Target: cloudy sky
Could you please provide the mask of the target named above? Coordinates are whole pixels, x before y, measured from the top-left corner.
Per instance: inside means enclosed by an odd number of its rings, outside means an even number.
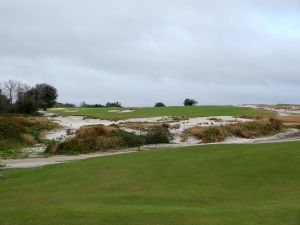
[[[138,106],[151,105],[160,100],[169,105],[180,105],[185,97],[195,98],[202,104],[278,103],[300,103],[300,0],[153,0],[149,1],[137,0],[0,0],[0,80],[15,79],[31,84],[47,82],[58,88],[60,101],[78,103],[84,100],[90,103],[104,103],[108,101],[120,101],[127,106]]]

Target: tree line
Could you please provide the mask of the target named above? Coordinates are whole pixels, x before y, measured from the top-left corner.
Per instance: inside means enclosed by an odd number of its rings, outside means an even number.
[[[184,106],[193,106],[198,104],[198,102],[196,100],[192,99],[186,98],[183,103]],[[153,106],[156,107],[166,107],[166,105],[162,102],[158,102]]]
[[[33,87],[19,81],[9,80],[0,83],[0,112],[3,113],[28,113],[28,114],[36,112],[40,109],[46,110],[47,108],[52,107],[55,103],[58,96],[56,88],[50,85],[45,83],[37,84]]]

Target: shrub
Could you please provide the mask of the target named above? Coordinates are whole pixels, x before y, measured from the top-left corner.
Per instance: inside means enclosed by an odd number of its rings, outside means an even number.
[[[173,137],[169,130],[167,125],[165,124],[161,126],[153,126],[149,128],[148,128],[147,132],[144,136],[146,141],[146,144],[151,144],[166,143],[170,143]]]
[[[184,100],[184,106],[192,106],[197,104],[198,102],[197,101],[193,99],[188,99],[188,98]]]
[[[165,104],[161,102],[157,102],[155,105],[155,107],[165,107],[166,105]]]
[[[21,134],[22,128],[18,123],[16,120],[15,122],[10,120],[6,121],[4,120],[0,120],[0,139],[18,138],[19,138]]]
[[[38,111],[38,107],[32,96],[29,94],[24,94],[26,95],[22,96],[16,101],[15,106],[15,112],[20,113],[30,114],[34,113]]]
[[[45,130],[50,130],[55,128],[58,125],[52,122],[51,122],[44,118],[22,117],[8,116],[0,116],[0,149],[7,149],[28,146],[33,145],[40,141],[39,135]]]
[[[107,102],[106,105],[106,107],[110,107],[110,108],[114,107],[121,108],[122,106],[123,105],[119,102]]]
[[[84,104],[80,106],[83,108],[101,108],[106,107],[104,105],[98,104]]]
[[[202,136],[202,140],[204,143],[219,142],[225,140],[225,139],[228,135],[222,128],[218,127],[210,127],[206,129],[205,129]]]
[[[66,108],[64,107],[68,108],[72,108],[76,107],[76,105],[72,103],[64,103],[56,102],[53,107],[56,108]]]

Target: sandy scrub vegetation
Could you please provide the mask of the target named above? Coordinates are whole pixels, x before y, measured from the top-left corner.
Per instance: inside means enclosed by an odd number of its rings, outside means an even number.
[[[102,155],[118,152],[128,152],[158,147],[170,146],[174,147],[196,145],[203,143],[219,142],[220,143],[256,143],[297,140],[300,137],[299,128],[297,124],[299,118],[292,115],[288,116],[260,115],[226,116],[193,117],[177,116],[169,116],[142,118],[133,118],[118,120],[108,120],[78,116],[57,115],[52,113],[44,112],[45,119],[59,125],[56,129],[49,130],[46,132],[42,132],[41,140],[49,140],[45,144],[41,144],[28,148],[22,148],[21,152],[25,153],[26,157],[35,158],[28,162],[25,166],[44,165],[44,160],[46,164],[72,160],[72,156],[63,156],[57,160],[52,154],[80,154],[92,153]],[[153,127],[161,127],[166,126],[168,130],[168,141],[146,142],[144,135]],[[104,135],[100,133],[89,132],[88,130],[97,130],[99,126],[103,129],[113,129],[114,131]],[[22,166],[22,162],[5,161],[8,166],[15,167]],[[277,118],[272,121],[276,121],[281,125],[275,129],[269,118]],[[39,158],[46,149],[46,145],[48,150],[44,156],[54,158],[46,160]],[[81,159],[82,155],[74,158],[75,159]]]

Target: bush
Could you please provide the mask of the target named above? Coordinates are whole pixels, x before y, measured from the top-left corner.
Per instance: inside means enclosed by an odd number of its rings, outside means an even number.
[[[98,104],[84,104],[80,106],[83,108],[101,108],[106,107],[104,105]]]
[[[120,102],[108,102],[106,103],[106,107],[114,108],[113,107],[121,108],[122,106]]]
[[[166,105],[165,104],[161,102],[157,102],[155,105],[155,107],[165,107]]]
[[[38,107],[32,96],[29,94],[25,94],[27,95],[22,96],[16,101],[15,106],[15,112],[17,113],[21,113],[30,114],[34,113],[38,111]]]
[[[0,139],[20,138],[22,130],[22,127],[16,122],[0,120]]]
[[[153,126],[147,129],[147,134],[144,135],[146,142],[146,144],[151,144],[166,143],[170,143],[173,137],[169,130],[167,125],[163,124],[165,125],[159,126]]]
[[[193,99],[188,99],[188,98],[184,100],[184,106],[192,106],[197,104],[198,102],[197,101]]]

